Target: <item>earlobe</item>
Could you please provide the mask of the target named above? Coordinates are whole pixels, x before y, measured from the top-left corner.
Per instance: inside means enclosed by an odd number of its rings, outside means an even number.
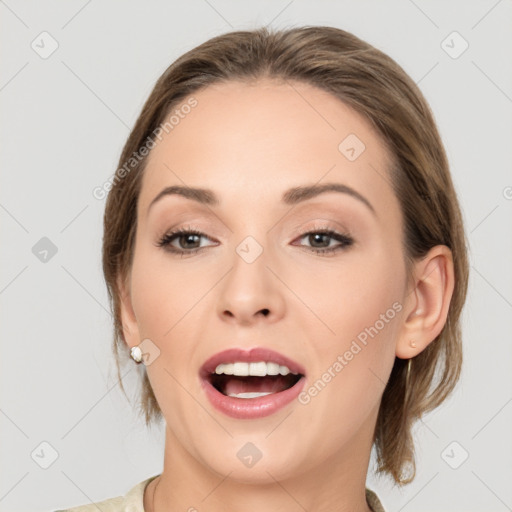
[[[138,327],[131,300],[130,283],[125,281],[118,275],[117,283],[120,301],[120,313],[124,339],[128,347],[133,347],[139,344],[140,341]]]
[[[427,347],[439,334],[445,325],[454,288],[454,270],[451,250],[447,246],[439,245],[432,248],[427,255],[416,263],[413,273],[415,277],[414,289],[409,294],[406,300],[406,315],[396,347],[396,356],[403,359],[414,357]]]

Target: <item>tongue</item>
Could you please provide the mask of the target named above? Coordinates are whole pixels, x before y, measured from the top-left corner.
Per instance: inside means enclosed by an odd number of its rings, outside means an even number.
[[[243,393],[275,393],[283,391],[289,388],[293,384],[288,377],[278,375],[280,376],[254,377],[256,376],[242,377],[226,376],[225,387],[224,385],[223,393],[227,395]]]

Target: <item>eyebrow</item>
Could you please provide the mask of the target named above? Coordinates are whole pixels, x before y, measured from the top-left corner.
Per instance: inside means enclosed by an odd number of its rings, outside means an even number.
[[[355,190],[347,185],[336,183],[327,183],[323,184],[319,184],[295,187],[284,192],[282,198],[283,203],[289,205],[295,205],[299,203],[313,198],[321,194],[329,192],[336,192],[346,194],[358,200],[367,206],[375,216],[376,214],[375,210],[372,205],[365,197]],[[186,186],[170,186],[165,188],[153,199],[148,208],[148,213],[152,206],[162,198],[171,195],[178,195],[195,201],[208,206],[215,206],[220,205],[220,200],[213,190]]]

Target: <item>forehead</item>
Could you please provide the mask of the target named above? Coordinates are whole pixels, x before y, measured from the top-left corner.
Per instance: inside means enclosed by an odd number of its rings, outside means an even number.
[[[298,82],[277,82],[273,80],[261,80],[255,83],[230,82],[212,85],[191,95],[196,104],[191,108],[182,108],[186,104],[192,104],[189,97],[174,107],[166,119],[173,115],[173,122],[149,154],[139,200],[143,212],[162,188],[173,184],[209,188],[223,194],[244,194],[243,201],[250,201],[255,198],[280,199],[283,190],[296,186],[324,181],[338,182],[363,192],[377,203],[392,199],[393,194],[387,173],[392,157],[371,122],[334,96],[311,85]]]

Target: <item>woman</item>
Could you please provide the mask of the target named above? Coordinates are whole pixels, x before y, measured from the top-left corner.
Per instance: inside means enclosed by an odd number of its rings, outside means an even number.
[[[114,339],[120,383],[120,359],[130,355],[142,371],[141,409],[148,424],[163,418],[166,423],[164,468],[120,497],[68,510],[126,510],[156,512],[167,510],[385,510],[376,494],[365,486],[371,450],[375,444],[379,472],[389,475],[399,486],[411,482],[415,474],[412,424],[446,399],[458,380],[462,362],[460,316],[467,290],[468,270],[464,228],[445,153],[432,113],[415,83],[391,58],[348,32],[330,27],[304,27],[272,32],[266,29],[234,32],[215,37],[180,57],[157,81],[127,141],[110,185],[104,218],[103,267],[115,320]]]

